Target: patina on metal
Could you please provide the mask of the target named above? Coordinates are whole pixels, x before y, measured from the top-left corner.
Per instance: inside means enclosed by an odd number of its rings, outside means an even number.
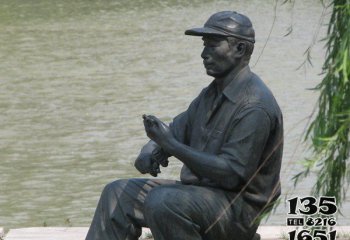
[[[280,194],[280,173],[283,144],[283,123],[281,111],[271,92],[259,77],[249,69],[249,60],[254,48],[255,36],[252,24],[248,17],[234,11],[215,12],[202,27],[189,29],[184,34],[202,37],[204,48],[201,55],[207,74],[214,78],[211,84],[205,88],[190,104],[187,110],[175,117],[169,126],[153,115],[143,115],[145,131],[150,140],[142,149],[135,163],[135,167],[143,174],[148,173],[156,177],[160,172],[160,166],[167,167],[170,155],[183,163],[179,181],[151,178],[139,179],[135,178],[118,180],[107,185],[103,191],[86,239],[138,239],[141,233],[141,227],[149,227],[155,240],[184,239],[230,239],[249,240],[258,238],[256,232],[261,215],[268,210]]]

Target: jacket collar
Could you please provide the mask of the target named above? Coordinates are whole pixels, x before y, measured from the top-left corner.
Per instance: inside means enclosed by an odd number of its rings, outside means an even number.
[[[243,91],[247,83],[251,77],[252,71],[251,73],[250,69],[248,65],[243,68],[238,73],[225,88],[224,87],[223,93],[228,99],[234,103],[237,103],[241,98],[241,94],[243,94]]]

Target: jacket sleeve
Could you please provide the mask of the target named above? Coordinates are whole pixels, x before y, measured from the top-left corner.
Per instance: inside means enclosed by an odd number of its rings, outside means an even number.
[[[169,126],[176,139],[180,142],[186,145],[190,145],[189,144],[191,133],[192,125],[193,125],[197,109],[201,98],[203,94],[204,90],[199,94],[199,96],[193,100],[189,106],[186,111],[183,112],[176,116],[170,124]]]

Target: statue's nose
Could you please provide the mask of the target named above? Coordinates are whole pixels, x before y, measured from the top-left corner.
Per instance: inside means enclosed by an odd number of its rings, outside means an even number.
[[[202,50],[201,57],[204,59],[208,59],[209,57],[208,52],[208,48],[206,47],[204,47],[203,52]]]

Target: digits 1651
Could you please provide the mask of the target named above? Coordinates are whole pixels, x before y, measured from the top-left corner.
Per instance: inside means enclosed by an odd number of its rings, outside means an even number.
[[[322,230],[314,230],[312,235],[310,230],[303,230],[299,232],[296,231],[298,230],[295,230],[288,233],[289,235],[289,240],[315,240],[313,239],[322,240],[336,240],[336,230],[329,232]]]

